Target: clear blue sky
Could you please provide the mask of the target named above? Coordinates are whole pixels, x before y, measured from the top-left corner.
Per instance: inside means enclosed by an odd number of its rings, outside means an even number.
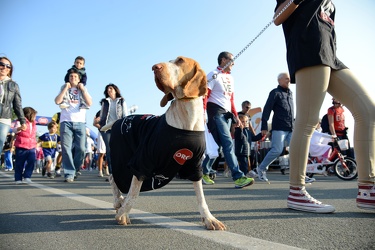
[[[159,62],[169,60],[181,55],[196,59],[207,73],[217,66],[217,56],[222,51],[230,51],[235,55],[240,51],[271,21],[276,1],[235,0],[230,2],[221,0],[212,1],[202,0],[181,1],[169,0],[152,1],[148,0],[131,1],[109,0],[105,1],[89,0],[76,1],[70,0],[59,1],[41,0],[1,0],[0,5],[1,12],[0,19],[2,33],[1,37],[0,54],[9,57],[14,65],[13,79],[20,85],[24,106],[32,106],[37,110],[39,115],[51,116],[60,110],[54,103],[54,98],[58,93],[67,69],[71,67],[76,56],[80,55],[86,58],[87,86],[94,103],[87,115],[87,121],[90,128],[95,114],[100,108],[99,102],[103,95],[105,85],[111,82],[118,85],[129,106],[134,105],[140,106],[136,113],[162,114],[166,109],[158,105],[163,95],[156,87],[153,80],[152,65]],[[272,24],[236,61],[232,72],[235,79],[235,97],[237,109],[241,108],[240,103],[246,99],[251,101],[253,107],[263,107],[270,90],[277,86],[276,78],[279,73],[287,70],[284,39],[281,28]],[[338,43],[338,56],[358,76],[371,92],[375,94],[374,70],[375,47],[375,0],[334,0],[337,9],[336,20]],[[321,111],[321,117],[330,105],[331,97],[327,96]],[[353,132],[352,114],[346,111],[347,124]]]

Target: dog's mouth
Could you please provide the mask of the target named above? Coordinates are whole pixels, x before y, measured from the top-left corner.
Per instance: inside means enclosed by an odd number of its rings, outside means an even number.
[[[159,68],[153,65],[154,77],[156,85],[158,88],[160,90],[165,94],[161,101],[160,102],[160,106],[163,107],[169,102],[167,101],[173,100],[174,98],[171,92],[167,89],[165,84],[164,83],[163,77],[161,73],[160,72]]]
[[[163,85],[161,80],[160,79],[160,75],[158,75],[154,70],[155,77],[155,81],[156,85],[158,88],[160,90],[165,93],[165,89]]]

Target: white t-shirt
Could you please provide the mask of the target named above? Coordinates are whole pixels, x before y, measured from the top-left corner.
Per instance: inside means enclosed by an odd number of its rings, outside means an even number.
[[[73,88],[68,89],[68,97],[69,95],[68,101],[69,107],[61,110],[60,121],[61,122],[67,121],[68,122],[80,122],[85,123],[86,121],[86,109],[80,109],[80,95],[82,95],[81,91],[75,87],[71,87]]]
[[[87,134],[86,144],[86,148],[85,153],[93,153],[92,146],[94,146],[95,145],[93,139],[88,135]]]
[[[208,87],[211,91],[210,95],[207,101],[210,102],[214,103],[220,106],[228,111],[231,111],[231,99],[234,92],[234,80],[231,74],[222,73],[217,69],[207,74],[207,79],[211,79],[214,74],[218,74],[217,75],[216,79],[211,80],[208,84]]]

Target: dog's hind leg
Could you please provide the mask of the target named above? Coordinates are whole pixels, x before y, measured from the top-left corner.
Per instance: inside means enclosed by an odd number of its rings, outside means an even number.
[[[211,213],[208,208],[203,192],[202,181],[195,181],[197,182],[193,182],[196,195],[198,203],[199,211],[202,218],[202,221],[207,229],[210,230],[226,230],[226,226],[220,221],[215,218]]]
[[[129,213],[131,209],[135,203],[137,198],[138,198],[143,181],[140,181],[134,176],[133,175],[132,182],[125,200],[123,200],[120,208],[118,209],[116,217],[115,217],[118,222],[118,224],[124,225],[131,224],[129,216]]]
[[[121,191],[118,188],[116,184],[112,175],[112,173],[109,177],[109,182],[111,186],[112,191],[114,200],[113,202],[113,206],[117,214],[117,212],[124,200],[124,196],[123,198]]]

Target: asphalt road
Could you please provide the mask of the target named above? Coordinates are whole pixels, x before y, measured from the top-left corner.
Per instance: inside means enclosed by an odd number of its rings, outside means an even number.
[[[286,198],[288,194],[288,175],[283,176],[277,171],[269,173],[270,184],[258,182],[251,186],[243,189],[235,189],[232,179],[221,176],[217,177],[215,185],[204,187],[207,202],[212,214],[227,225],[228,230],[224,232],[205,230],[200,222],[193,186],[189,181],[176,179],[162,189],[141,194],[131,214],[132,224],[127,226],[117,225],[112,207],[112,197],[109,183],[96,176],[96,172],[84,171],[75,183],[64,183],[62,178],[49,179],[41,177],[41,174],[33,174],[33,184],[15,185],[12,173],[0,171],[0,249],[7,250],[36,249],[40,250],[49,249],[178,249],[339,249],[375,249],[375,213],[362,211],[356,208],[355,199],[357,191],[356,181],[343,181],[334,176],[316,176],[317,181],[306,188],[310,194],[317,199],[335,206],[337,211],[333,214],[316,214],[294,211],[286,208]]]

